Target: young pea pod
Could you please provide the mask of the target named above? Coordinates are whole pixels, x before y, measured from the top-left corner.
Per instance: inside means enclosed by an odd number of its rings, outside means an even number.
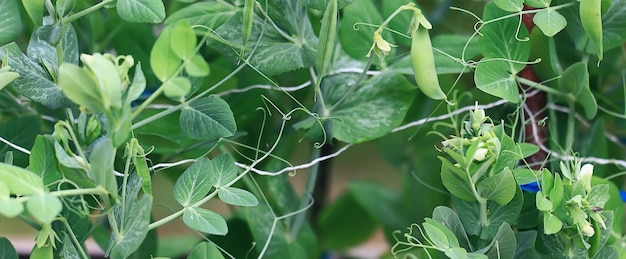
[[[334,46],[336,34],[338,10],[337,5],[337,0],[330,0],[322,18],[322,25],[321,23],[319,42],[315,66],[318,73],[318,76],[316,81],[315,92],[317,94],[322,79],[331,62]]]
[[[589,38],[592,46],[594,47],[599,60],[601,61],[603,58],[602,29],[602,21],[601,16],[602,4],[602,0],[580,0],[580,17],[582,24],[583,28],[585,32]]]
[[[254,0],[245,0],[244,4],[243,13],[243,17],[242,40],[242,46],[240,52],[240,58],[239,56],[240,62],[243,57],[245,51],[245,47],[249,37],[251,35],[254,15],[255,2],[257,2]]]
[[[442,90],[440,86],[435,68],[434,57],[431,42],[427,28],[419,23],[421,20],[425,20],[421,14],[417,15],[414,15],[411,36],[412,41],[410,53],[413,70],[416,82],[421,91],[427,96],[432,99],[439,100],[446,99],[446,95]]]

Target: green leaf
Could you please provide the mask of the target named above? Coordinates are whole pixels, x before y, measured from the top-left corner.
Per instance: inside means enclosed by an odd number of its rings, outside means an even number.
[[[428,218],[425,218],[424,228],[426,229],[426,225],[430,225],[430,227],[433,227],[444,234],[445,238],[445,242],[444,240],[442,244],[443,245],[447,244],[447,247],[453,248],[455,247],[459,247],[459,243],[454,233],[443,224],[433,219]],[[428,230],[426,230],[427,233],[428,235]],[[440,234],[436,234],[434,235],[438,235]]]
[[[560,231],[563,225],[562,221],[556,216],[553,214],[549,212],[544,212],[543,217],[544,228],[544,232],[547,236],[548,235],[554,234]]]
[[[293,10],[289,10],[290,14],[281,13],[276,15],[286,16],[285,19],[299,19],[294,24],[300,24],[298,21],[303,21],[302,31],[300,31],[300,26],[284,32],[292,36],[287,39],[261,17],[255,17],[252,26],[252,32],[245,44],[244,52],[241,56],[247,58],[254,49],[254,53],[249,60],[250,64],[262,73],[268,76],[276,75],[302,68],[310,67],[314,65],[316,56],[316,48],[318,41],[313,32],[309,20],[305,17],[299,17],[302,13],[297,5],[293,2],[286,2],[280,1],[279,7],[285,5],[274,12],[284,11],[285,8],[298,7]],[[224,24],[217,29],[215,33],[222,38],[213,38],[207,43],[222,53],[229,60],[233,63],[238,62],[240,56],[238,52],[233,50],[242,50],[241,45],[243,20],[242,13],[240,11],[234,15]],[[277,24],[283,19],[270,15]],[[293,26],[281,27],[282,28],[288,28]],[[268,12],[272,13],[272,8]]]
[[[186,225],[193,229],[204,232],[209,234],[218,235],[225,235],[229,232],[225,221],[223,217],[216,213],[208,210],[196,207],[189,207],[184,210],[183,216],[183,220]]]
[[[555,10],[551,8],[546,8],[536,13],[533,19],[534,24],[536,24],[546,36],[551,37],[555,35],[565,28],[567,24],[567,20],[560,13]]]
[[[443,231],[439,229],[433,225],[428,223],[423,223],[423,226],[426,234],[428,238],[434,245],[435,246],[439,248],[447,249],[451,246],[450,245],[446,236]]]
[[[524,3],[529,6],[532,7],[538,8],[549,7],[551,3],[551,0],[524,0]]]
[[[228,204],[239,206],[254,206],[258,205],[258,201],[256,197],[251,193],[243,189],[232,187],[225,186],[218,189],[218,195],[219,199]]]
[[[586,63],[582,62],[578,62],[567,68],[563,73],[559,81],[559,85],[562,91],[566,93],[569,101],[577,103],[583,107],[586,119],[591,119],[595,117],[598,108],[596,100],[593,94],[591,93],[589,83],[589,75]]]
[[[514,197],[507,205],[503,206],[498,205],[495,201],[487,201],[487,225],[482,226],[480,222],[480,205],[476,202],[469,202],[453,197],[453,202],[459,215],[462,215],[460,219],[468,235],[478,235],[482,240],[489,240],[494,238],[499,229],[499,226],[506,222],[510,225],[515,223],[517,221],[523,206],[523,194],[518,187]]]
[[[40,247],[36,246],[32,249],[29,259],[45,259],[54,258],[53,253],[53,246],[49,245],[48,246],[44,246]]]
[[[0,237],[0,258],[11,259],[18,259],[18,255],[17,252],[9,240],[5,237]]]
[[[226,186],[237,177],[238,168],[234,165],[234,159],[230,155],[226,154],[222,154],[212,159],[216,180],[215,178],[214,187],[218,188]]]
[[[513,103],[518,103],[520,100],[517,83],[513,75],[517,73],[514,66],[507,62],[499,60],[491,61],[483,61],[478,64],[475,73],[474,78],[477,88],[486,93],[506,100]]]
[[[51,183],[60,179],[60,175],[57,169],[57,162],[54,150],[53,140],[50,139],[46,136],[38,135],[35,140],[35,144],[31,150],[31,154],[29,157],[30,161],[27,169],[39,175],[43,181],[44,185],[47,185]]]
[[[323,111],[317,111],[323,118],[327,118],[324,122],[325,127],[332,137],[347,143],[359,143],[375,139],[385,135],[400,124],[413,100],[415,88],[405,79],[395,72],[387,72],[373,77],[360,86],[352,93],[348,92],[356,82],[358,74],[350,74],[333,75],[325,78],[321,86],[322,95],[327,106]],[[344,95],[348,95],[338,106],[337,104]]]
[[[362,0],[356,4],[350,5],[343,9],[338,33],[339,39],[344,50],[352,57],[359,60],[363,60],[368,53],[373,43],[373,39],[374,31],[378,28],[367,26],[357,25],[358,31],[354,28],[355,23],[374,24],[382,24],[383,20],[378,9],[374,4],[374,1],[366,0]],[[382,35],[384,39],[394,45],[392,34],[388,32],[384,31]]]
[[[0,2],[0,10],[4,10],[0,14],[0,44],[8,42],[16,38],[20,33],[22,29],[22,24],[19,9],[17,3],[18,0],[5,0]],[[3,87],[0,83],[0,89]]]
[[[186,20],[182,20],[174,25],[171,34],[171,43],[172,49],[177,56],[182,60],[187,59],[194,55],[197,41],[196,36],[190,24]]]
[[[564,194],[564,185],[562,180],[559,174],[555,173],[554,176],[554,182],[553,187],[550,192],[548,196],[551,202],[556,205],[558,206],[561,202],[563,198]]]
[[[41,223],[43,224],[50,223],[54,220],[61,211],[63,207],[61,200],[57,197],[53,196],[49,193],[44,192],[40,192],[31,196],[26,203],[26,207],[31,215]]]
[[[178,76],[171,79],[165,82],[161,87],[163,87],[163,93],[169,98],[175,100],[179,100],[183,97],[188,94],[191,89],[191,83],[188,78]]]
[[[347,249],[363,242],[374,233],[376,226],[376,221],[368,211],[361,205],[357,199],[356,193],[350,191],[346,191],[339,196],[335,201],[327,206],[321,211],[318,222],[320,245],[326,249],[339,250]]]
[[[102,97],[95,82],[93,80],[83,69],[74,64],[68,63],[63,63],[59,68],[59,81],[58,83],[59,87],[67,97],[75,103],[85,107],[94,112],[106,112],[107,108],[102,103]]]
[[[470,180],[464,174],[460,173],[455,173],[455,166],[446,159],[439,157],[442,162],[441,175],[441,180],[446,189],[453,195],[458,198],[470,202],[475,202],[476,198],[470,187]]]
[[[237,130],[233,114],[228,104],[218,96],[210,96],[199,99],[193,101],[183,108],[180,117],[180,125],[184,133],[189,137],[193,139],[201,139],[212,140],[232,136]]]
[[[542,191],[536,193],[536,205],[538,210],[543,211],[549,212],[552,211],[553,207],[554,207],[551,201],[546,198]]]
[[[120,17],[124,20],[129,22],[148,23],[158,23],[162,22],[166,15],[164,6],[162,0],[118,0],[116,5],[116,9]]]
[[[594,256],[593,259],[609,259],[607,258],[614,259],[621,258],[620,251],[616,247],[612,245],[608,245],[599,250]]]
[[[503,171],[487,178],[481,181],[477,185],[477,190],[480,196],[486,199],[495,201],[500,205],[504,205],[511,201],[515,194],[517,187],[515,180],[511,171],[507,167]]]
[[[626,1],[621,1],[613,0],[609,9],[602,16],[602,45],[605,52],[616,47],[620,47],[626,39],[626,16],[623,15],[626,10]],[[585,51],[588,53],[594,53],[595,49],[593,48],[585,48],[588,44],[588,38],[581,24],[579,9],[579,5],[576,5],[572,8],[565,8],[560,11],[566,17],[568,26],[565,28],[579,51]]]
[[[239,10],[234,6],[230,5],[220,1],[216,1],[214,2],[198,2],[181,9],[177,11],[168,17],[165,22],[166,25],[170,25],[182,20],[187,20],[190,25],[202,25],[212,29],[216,29],[234,15]]]
[[[128,197],[123,209],[119,206],[114,207],[114,212],[120,233],[121,236],[116,237],[112,235],[111,249],[109,254],[111,258],[126,258],[138,249],[147,235],[150,221],[150,214],[152,210],[152,196],[144,194],[138,201],[132,201],[135,195],[132,197]]]
[[[591,206],[595,206],[597,207],[604,208],[605,205],[609,199],[609,185],[607,184],[600,184],[596,185],[593,185],[590,192],[589,192],[587,196],[587,200]]]
[[[89,155],[90,169],[91,176],[96,184],[102,187],[109,192],[110,195],[117,196],[117,182],[114,173],[113,174],[116,150],[113,146],[110,139],[107,138],[97,143]]]
[[[43,18],[44,0],[22,0],[22,5],[23,3],[24,8],[33,22],[36,26],[42,26],[43,20]]]
[[[199,243],[192,249],[187,258],[190,259],[224,259],[224,257],[220,251],[218,250],[216,245],[212,242],[202,242],[200,243]]]
[[[508,223],[505,222],[500,226],[496,235],[491,242],[491,247],[486,254],[489,258],[512,259],[515,257],[517,247],[517,243],[515,234]]]
[[[0,136],[6,140],[16,145],[24,148],[28,148],[33,146],[35,139],[41,130],[41,119],[36,115],[29,115],[27,116],[20,116],[16,118],[5,120],[0,125]],[[8,152],[13,152],[13,163],[11,164],[21,167],[26,167],[29,159],[28,155],[9,146],[4,143],[0,142],[0,158],[4,159]]]
[[[522,63],[527,61],[530,49],[530,42],[518,40],[528,37],[528,33],[524,25],[518,29],[519,17],[505,19],[500,21],[487,24],[482,27],[480,32],[484,35],[480,37],[480,48],[482,53],[485,58],[503,58],[509,60],[508,70],[515,74],[520,71],[526,66]],[[484,9],[483,20],[487,21],[501,17],[510,14],[499,9],[492,3],[487,3]]]
[[[155,42],[150,54],[150,64],[153,71],[155,75],[160,81],[165,82],[169,78],[174,75],[180,65],[181,61],[182,61],[176,54],[173,50],[176,46],[171,46],[172,40],[173,30],[173,26],[167,26],[161,33]]]
[[[54,25],[45,25],[34,30],[29,40],[26,52],[28,57],[32,60],[42,65],[54,82],[58,77],[58,69],[60,61],[66,62],[74,64],[78,64],[79,55],[77,34],[71,25],[63,25],[59,23]],[[62,54],[62,60],[59,59]]]
[[[14,72],[0,70],[0,90],[1,90],[10,83],[19,77],[19,74]]]
[[[206,196],[216,182],[216,172],[214,171],[213,162],[205,157],[200,157],[195,163],[185,170],[185,171],[177,180],[174,186],[173,194],[176,200],[182,205],[186,207],[191,205],[199,201]]]
[[[460,220],[457,215],[453,210],[448,207],[444,206],[437,206],[433,211],[432,219],[437,222],[439,222],[449,229],[455,237],[458,242],[460,243],[455,246],[460,246],[466,249],[470,250],[471,246],[468,238],[464,228]]]
[[[327,5],[328,5],[329,0],[304,0],[299,2],[299,4],[305,7],[308,7],[323,11],[324,10],[325,10]],[[339,0],[337,1],[338,9],[341,9],[349,5],[356,0]]]
[[[17,44],[13,42],[0,47],[0,59],[3,60],[7,59],[10,67],[21,76],[13,81],[10,85],[16,92],[27,97],[52,109],[58,108],[68,103],[59,87],[51,81],[47,71],[40,65],[23,54]]]
[[[523,6],[524,0],[494,0],[495,5],[499,7],[501,9],[510,12],[518,12],[522,10]]]
[[[133,101],[139,98],[144,91],[146,87],[146,78],[141,68],[141,63],[139,63],[135,66],[135,70],[133,80],[126,93],[125,102],[126,100],[127,106],[128,105]]]
[[[537,236],[537,230],[529,230],[527,231],[519,231],[515,233],[516,235],[517,246],[516,253],[516,258],[531,258],[536,259],[537,252],[535,248],[535,244]]]
[[[199,54],[192,56],[185,64],[185,72],[191,76],[196,77],[205,77],[209,75],[210,74],[210,70],[209,65],[205,60],[200,54]]]
[[[14,198],[10,198],[7,194],[7,197],[0,197],[0,215],[1,215],[8,218],[12,218],[16,217],[21,214],[24,208],[22,202]],[[0,182],[0,187],[4,188],[8,188],[7,187],[3,182]]]
[[[4,182],[8,187],[11,194],[22,195],[28,195],[43,192],[44,188],[42,179],[36,174],[32,172],[22,168],[8,164],[0,163],[0,181]]]
[[[524,158],[529,157],[539,151],[539,147],[533,144],[529,143],[517,143],[516,145],[518,149],[519,153],[519,159],[523,159]]]

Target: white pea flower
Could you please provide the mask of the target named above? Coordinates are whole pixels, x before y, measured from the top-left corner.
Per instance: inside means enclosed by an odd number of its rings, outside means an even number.
[[[583,185],[586,191],[589,192],[591,191],[591,180],[593,173],[594,166],[591,164],[586,164],[584,165],[583,165],[579,172],[578,177],[577,177],[579,182],[580,181]]]
[[[473,158],[474,160],[479,161],[479,162],[484,160],[485,159],[488,152],[488,149],[486,148],[478,148],[475,152]]]
[[[588,237],[592,237],[595,233],[595,231],[591,224],[588,221],[584,221],[578,224],[580,230],[582,234]]]

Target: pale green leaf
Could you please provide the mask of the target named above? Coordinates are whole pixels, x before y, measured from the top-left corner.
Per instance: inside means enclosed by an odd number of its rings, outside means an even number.
[[[562,221],[556,216],[551,213],[547,212],[546,212],[542,215],[544,215],[543,219],[544,227],[544,232],[547,236],[548,235],[554,234],[560,231],[563,225]]]
[[[61,200],[57,197],[53,196],[49,193],[45,192],[41,192],[31,196],[26,203],[26,206],[30,214],[41,223],[51,223],[57,216],[61,211],[63,207]]]
[[[21,201],[17,200],[14,198],[4,197],[0,197],[0,215],[1,215],[8,218],[12,218],[16,217],[21,214],[24,208],[23,209],[23,204]],[[6,188],[6,184],[5,186],[0,186],[0,189],[1,188]],[[0,182],[0,185],[4,183]]]
[[[474,78],[477,88],[484,92],[503,99],[513,103],[518,103],[520,100],[517,83],[513,75],[517,72],[513,66],[510,66],[510,63],[503,61],[498,60],[494,61],[488,61],[480,62],[476,69]]]
[[[538,210],[547,212],[552,211],[553,207],[553,205],[551,201],[547,199],[543,193],[544,192],[537,192],[536,195],[536,206]]]
[[[546,36],[551,37],[555,35],[565,28],[567,24],[566,19],[560,13],[555,10],[551,8],[546,8],[538,12],[537,12],[533,18],[533,22],[537,25]]]
[[[227,224],[223,217],[216,213],[208,210],[196,207],[190,207],[186,208],[183,214],[183,220],[186,225],[193,229],[204,232],[209,234],[218,235],[226,235],[228,232]]]
[[[470,247],[470,243],[464,228],[459,218],[455,212],[451,208],[444,206],[437,206],[433,211],[432,219],[437,222],[439,222],[452,232],[451,233],[456,237],[454,238],[459,242],[455,246],[459,246],[469,249]],[[452,238],[448,238],[449,240],[453,240]]]
[[[496,202],[500,205],[504,205],[511,201],[515,194],[517,187],[517,183],[516,183],[512,173],[507,167],[503,171],[487,178],[479,182],[477,186],[477,190],[480,196],[489,200],[492,200]]]
[[[22,168],[4,163],[0,163],[0,181],[4,182],[8,187],[11,194],[26,195],[43,192],[44,188],[42,179],[36,174],[32,172]]]
[[[224,259],[224,257],[220,251],[219,251],[214,243],[210,242],[206,241],[208,242],[203,242],[199,243],[192,249],[187,258],[188,259]]]
[[[494,0],[493,2],[501,9],[510,12],[517,12],[522,11],[523,7],[524,0]]]
[[[172,49],[177,56],[182,60],[187,59],[194,55],[197,41],[196,36],[188,21],[182,20],[174,25],[171,34],[171,43]]]
[[[58,86],[71,101],[88,109],[94,112],[105,112],[107,109],[102,102],[103,101],[101,97],[96,84],[90,76],[81,68],[74,64],[68,63],[62,63],[59,69],[59,79]]]
[[[237,129],[233,114],[228,104],[224,100],[217,96],[210,96],[195,100],[189,103],[182,110],[180,118],[180,125],[184,133],[189,137],[193,139],[200,139],[213,140],[231,136],[235,133]]]
[[[445,243],[448,243],[448,247],[452,248],[453,247],[457,247],[460,245],[458,240],[455,235],[447,226],[442,223],[430,218],[425,218],[425,224],[432,225],[430,226],[434,227],[440,231],[444,234],[446,240]]]
[[[162,22],[165,17],[165,9],[162,0],[118,0],[116,5],[119,16],[123,19],[130,22],[151,23],[157,23]]]
[[[116,150],[113,146],[110,139],[108,138],[97,143],[96,143],[93,149],[89,155],[90,168],[91,176],[96,184],[102,187],[109,192],[110,195],[117,196],[117,182],[114,173],[114,166]]]
[[[185,207],[193,204],[201,200],[205,196],[206,196],[216,182],[216,172],[214,171],[213,162],[205,157],[200,157],[195,163],[185,170],[185,171],[177,180],[175,184],[173,193],[176,200]]]
[[[531,169],[525,168],[517,168],[513,170],[513,174],[517,183],[521,185],[528,184],[533,182],[537,182],[539,178],[539,173],[536,171]]]
[[[175,74],[182,60],[178,58],[176,54],[173,50],[174,46],[171,45],[172,32],[173,30],[172,26],[167,26],[169,27],[165,27],[155,42],[150,54],[150,64],[155,76],[161,81],[163,82]]]
[[[11,82],[19,77],[19,74],[14,72],[10,72],[6,71],[8,72],[0,72],[0,90],[1,90]]]
[[[540,8],[549,7],[551,3],[551,0],[524,0],[524,3],[529,6],[531,7]]]
[[[228,204],[239,206],[254,206],[258,205],[258,201],[256,197],[251,193],[246,190],[233,187],[229,187],[225,186],[218,189],[218,195],[219,199]]]
[[[163,89],[163,93],[169,98],[175,100],[179,100],[186,95],[191,89],[191,83],[188,78],[178,76],[167,81],[162,85]]]
[[[230,155],[226,154],[221,154],[213,159],[212,162],[214,170],[216,177],[214,184],[215,187],[218,188],[226,186],[237,177],[237,173],[238,169],[235,165],[234,159]]]
[[[0,44],[8,42],[14,39],[18,36],[22,29],[22,24],[19,10],[17,2],[19,0],[4,0],[0,2]],[[2,84],[0,82],[0,89],[2,88]]]
[[[423,226],[426,234],[428,238],[436,247],[446,249],[450,247],[450,245],[443,231],[439,229],[433,225],[428,223],[423,223]]]
[[[185,63],[185,72],[191,76],[196,77],[204,77],[209,75],[210,73],[210,69],[209,65],[200,54],[197,54],[193,56]]]

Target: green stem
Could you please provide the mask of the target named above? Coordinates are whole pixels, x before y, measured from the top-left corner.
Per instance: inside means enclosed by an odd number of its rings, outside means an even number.
[[[301,210],[306,207],[309,203],[309,197],[312,197],[313,193],[317,180],[319,165],[319,163],[316,163],[310,168],[307,179],[305,188],[302,197],[298,210]],[[307,213],[303,212],[298,214],[293,222],[291,234],[292,239],[295,239],[307,215]],[[320,157],[321,152],[321,148],[312,147],[311,156],[310,162],[316,159]]]
[[[55,9],[51,1],[49,0],[45,0],[44,3],[44,5],[46,9],[50,15],[50,16],[55,17],[56,15]],[[55,19],[56,21],[56,18]]]
[[[551,94],[558,96],[565,97],[566,95],[565,93],[561,92],[550,87],[533,81],[522,77],[516,76],[515,78],[517,82],[528,86],[532,88],[535,88],[545,92]]]
[[[380,26],[377,30],[378,31],[381,33],[382,33],[382,31],[391,21],[396,16],[401,12],[407,10],[415,10],[415,4],[411,2],[397,8],[391,15],[390,14],[387,18]]]
[[[541,9],[535,9],[522,11],[503,16],[493,19],[486,21],[480,22],[484,25],[502,20],[514,17],[518,17],[522,15],[528,14],[532,14],[537,13],[547,8],[543,8]],[[549,9],[554,11],[565,8],[573,6],[577,4],[577,2],[570,2],[572,3],[568,3],[560,5],[549,7],[548,6]]]
[[[565,147],[564,151],[567,152],[571,151],[573,146],[574,140],[574,134],[576,118],[575,117],[575,105],[574,101],[570,101],[568,117],[567,131]]]
[[[78,250],[82,258],[87,259],[89,258],[86,254],[81,244],[77,239],[72,229],[67,221],[67,219],[63,217],[62,216],[59,220],[62,222],[68,231],[73,243],[74,243],[75,248]]]
[[[100,9],[108,4],[112,3],[115,0],[101,0],[103,1],[99,3],[74,14],[66,17],[61,20],[62,24],[67,24],[72,22],[84,16]]]

